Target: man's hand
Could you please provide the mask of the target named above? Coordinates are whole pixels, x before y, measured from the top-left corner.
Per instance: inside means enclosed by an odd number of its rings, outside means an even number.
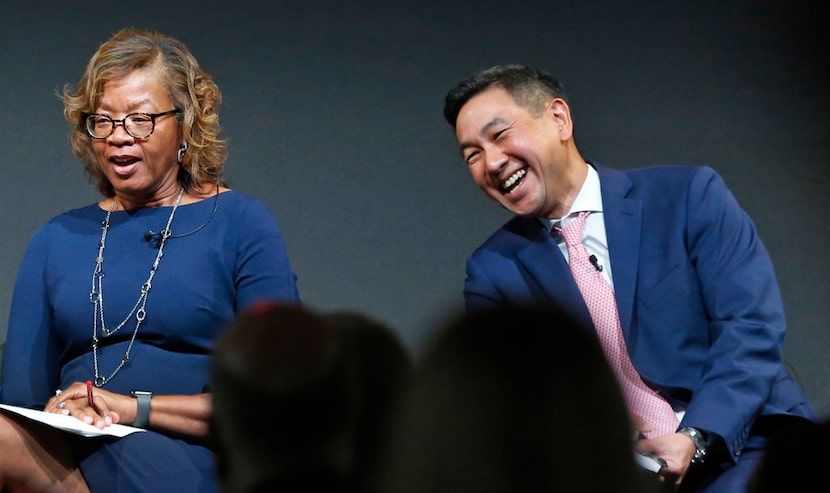
[[[650,453],[662,459],[666,462],[666,466],[658,473],[666,480],[672,482],[677,485],[681,483],[690,465],[696,449],[694,442],[687,435],[680,433],[676,433],[649,439],[643,439],[638,441],[635,448],[638,452],[645,453]]]

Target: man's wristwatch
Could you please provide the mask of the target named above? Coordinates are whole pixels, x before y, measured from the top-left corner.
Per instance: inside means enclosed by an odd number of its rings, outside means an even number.
[[[149,425],[150,403],[153,392],[136,390],[132,390],[131,395],[137,399],[137,412],[136,417],[132,424],[132,426],[140,428],[147,428]]]
[[[683,427],[677,431],[687,436],[694,442],[696,450],[691,462],[693,464],[699,464],[703,463],[706,455],[709,444],[705,435],[702,431],[692,427]]]

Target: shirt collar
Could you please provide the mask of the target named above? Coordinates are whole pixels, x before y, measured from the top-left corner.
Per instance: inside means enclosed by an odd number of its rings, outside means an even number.
[[[576,198],[567,214],[562,218],[538,218],[548,230],[555,224],[581,211],[598,212],[603,212],[602,204],[601,191],[598,173],[592,166],[586,164],[588,169],[586,178]],[[565,224],[569,221],[566,219]]]

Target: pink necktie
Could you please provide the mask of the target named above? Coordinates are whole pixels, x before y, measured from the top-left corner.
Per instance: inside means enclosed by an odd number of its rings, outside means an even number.
[[[582,243],[583,229],[588,212],[580,212],[578,216],[571,221],[563,228],[557,223],[553,230],[564,238],[568,250],[570,270],[584,299],[590,314],[606,357],[621,387],[625,401],[630,412],[639,416],[652,425],[652,431],[644,435],[648,438],[674,433],[678,425],[677,417],[668,402],[647,386],[642,380],[630,360],[622,332],[614,293],[596,265],[590,261],[590,256]]]

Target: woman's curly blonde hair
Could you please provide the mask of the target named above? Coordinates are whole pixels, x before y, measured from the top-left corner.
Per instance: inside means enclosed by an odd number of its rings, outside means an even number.
[[[85,130],[84,116],[97,110],[106,82],[124,77],[136,70],[148,68],[159,71],[175,107],[182,111],[176,116],[189,149],[184,153],[178,175],[178,181],[185,191],[199,193],[208,185],[219,185],[222,181],[222,169],[227,156],[226,143],[221,137],[218,110],[222,97],[211,76],[202,70],[195,58],[181,41],[158,33],[134,29],[124,29],[102,44],[90,60],[84,73],[74,90],[68,85],[63,89],[64,116],[74,127],[70,139],[73,152],[82,163],[89,178],[106,198],[114,196],[114,189],[104,174],[93,150],[92,140]]]

